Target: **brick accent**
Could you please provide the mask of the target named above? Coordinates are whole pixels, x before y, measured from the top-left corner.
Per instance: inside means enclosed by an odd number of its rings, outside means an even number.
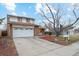
[[[12,24],[7,24],[7,29],[8,37],[12,38]]]

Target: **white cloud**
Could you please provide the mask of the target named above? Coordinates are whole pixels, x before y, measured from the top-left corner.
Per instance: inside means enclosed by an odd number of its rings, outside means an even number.
[[[12,15],[17,15],[16,12],[11,12]]]
[[[41,3],[37,3],[36,6],[36,12],[39,13],[41,8],[42,8],[42,7]]]
[[[71,2],[76,3],[78,3],[79,1],[79,0],[0,0],[0,2],[3,2],[1,3],[6,2],[13,2],[26,3],[73,3]]]
[[[71,18],[70,17],[72,16],[68,14],[67,17]]]
[[[44,11],[45,9],[45,13],[50,13],[50,12],[47,6],[45,6]],[[49,6],[54,14],[55,13],[57,12],[54,8],[49,5]]]
[[[68,11],[71,11],[71,8],[67,8]]]
[[[26,16],[26,12],[22,12],[22,15],[25,16]]]
[[[15,2],[18,3],[16,2],[23,3],[43,3],[47,1],[48,0],[0,0],[0,2],[3,2],[1,3],[6,2]]]
[[[5,3],[3,4],[8,11],[15,11],[16,6],[15,3]]]
[[[71,3],[72,6],[76,4],[75,3]]]
[[[70,3],[71,7],[78,9],[79,9],[79,3],[71,3],[71,5]]]
[[[5,6],[4,7],[8,10],[10,14],[15,15],[16,15],[16,11],[15,13],[16,8],[16,4],[14,3],[3,3],[1,4]]]
[[[26,17],[32,18],[32,16],[27,15],[27,13],[23,11],[20,16],[28,16]]]
[[[41,13],[40,9],[44,11],[46,15],[47,14],[50,13],[49,9],[48,8],[45,4],[37,3],[36,6],[36,11],[37,13]],[[52,5],[49,5],[53,13],[54,13],[58,12],[52,7],[50,6]]]
[[[53,13],[56,13],[58,11],[53,8],[51,9]]]

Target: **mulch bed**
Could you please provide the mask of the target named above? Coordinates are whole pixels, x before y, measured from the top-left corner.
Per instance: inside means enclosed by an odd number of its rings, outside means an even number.
[[[0,56],[17,56],[18,55],[16,50],[15,45],[13,39],[7,38],[8,37],[4,38],[7,40],[3,40],[3,38],[0,38]]]
[[[59,40],[55,37],[57,36],[49,35],[43,35],[45,36],[40,36],[40,38],[48,41],[57,43],[58,44],[65,45],[69,45],[71,43],[69,41],[65,41]]]
[[[44,35],[39,37],[42,39],[47,40],[52,42],[52,40],[53,42],[56,37],[54,36],[48,35]]]

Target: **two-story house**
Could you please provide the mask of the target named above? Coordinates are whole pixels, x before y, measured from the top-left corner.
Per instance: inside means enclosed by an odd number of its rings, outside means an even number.
[[[8,37],[26,37],[38,35],[40,32],[38,30],[39,28],[40,30],[39,25],[37,25],[33,22],[35,22],[35,19],[21,16],[19,16],[7,15],[7,27]]]

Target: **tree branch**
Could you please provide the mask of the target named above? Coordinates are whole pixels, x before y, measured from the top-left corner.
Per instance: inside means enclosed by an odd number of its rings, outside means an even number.
[[[53,22],[49,20],[49,19],[41,9],[40,10],[43,14],[44,15],[40,14],[40,15],[47,19],[52,25],[52,23],[55,24]]]
[[[2,24],[2,23],[5,18],[1,18],[0,20],[0,24]]]
[[[51,30],[49,26],[47,26],[47,24],[43,21],[42,21],[49,30],[52,31],[55,29],[51,28]]]
[[[73,13],[75,17],[76,19],[77,17],[77,16],[75,12],[75,8],[73,11]]]
[[[74,8],[73,12],[76,19],[73,23],[62,29],[65,29],[70,27],[74,25],[79,19],[79,17],[77,17],[77,16],[74,10],[75,10]]]
[[[64,28],[63,29],[69,28],[70,27],[74,25],[79,19],[79,16],[76,20],[76,21]]]
[[[46,5],[48,8],[51,14],[54,21],[54,26],[53,24],[54,28],[55,30],[55,18],[53,17],[55,17],[51,9],[46,2]]]

